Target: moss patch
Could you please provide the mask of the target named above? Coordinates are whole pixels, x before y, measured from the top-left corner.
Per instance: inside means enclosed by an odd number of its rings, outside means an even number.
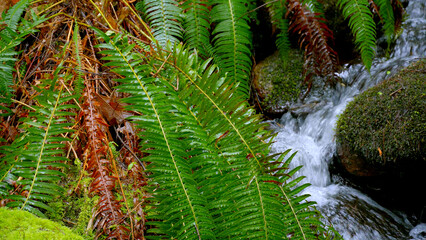
[[[261,101],[261,107],[266,114],[273,112],[283,106],[288,102],[296,101],[299,96],[303,79],[303,64],[304,62],[302,53],[299,50],[293,49],[289,51],[288,62],[283,62],[278,52],[276,52],[257,65],[254,70],[253,85]]]
[[[395,76],[369,89],[355,98],[348,106],[337,122],[336,138],[339,143],[347,145],[351,151],[363,157],[369,162],[384,165],[388,162],[400,162],[420,160],[426,160],[424,156],[424,151],[426,131],[426,86],[425,82],[426,76],[426,61],[422,60],[405,69]]]
[[[93,197],[89,196],[89,186],[92,180],[88,175],[89,174],[80,168],[81,164],[77,159],[75,163],[76,164],[67,169],[66,175],[67,174],[66,182],[62,183],[68,191],[54,201],[47,203],[55,212],[47,212],[46,216],[50,219],[56,222],[59,222],[67,226],[75,233],[82,236],[87,240],[94,239],[94,234],[91,228],[92,211],[96,207],[99,197],[95,196]],[[81,181],[79,181],[80,177],[81,173]],[[79,187],[76,186],[79,182]]]
[[[14,210],[3,207],[4,208],[0,208],[0,239],[27,240],[42,240],[83,240],[84,238],[73,233],[70,229],[55,222],[46,219],[42,219],[28,212],[20,210]]]

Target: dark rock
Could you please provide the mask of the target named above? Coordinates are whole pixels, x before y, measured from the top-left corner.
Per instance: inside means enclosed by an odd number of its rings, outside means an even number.
[[[355,176],[362,177],[367,177],[376,176],[380,175],[380,171],[378,167],[373,165],[364,159],[363,157],[356,153],[351,152],[349,148],[346,144],[338,144],[337,148],[337,152],[340,158],[340,163],[343,168],[349,173]]]
[[[296,118],[298,117],[302,117],[306,116],[310,113],[314,112],[315,111],[319,108],[325,105],[325,102],[315,101],[307,103],[298,103],[290,105],[289,110],[290,111],[292,116]]]

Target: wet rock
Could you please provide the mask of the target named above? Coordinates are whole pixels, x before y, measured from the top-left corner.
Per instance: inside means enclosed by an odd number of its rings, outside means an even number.
[[[385,168],[394,168],[403,165],[407,165],[419,161],[426,161],[424,154],[425,149],[426,125],[424,121],[426,117],[426,103],[424,94],[426,87],[424,80],[426,77],[426,60],[421,60],[389,79],[371,88],[359,95],[351,102],[347,106],[344,112],[338,119],[336,131],[336,140],[343,146],[340,152],[342,157],[347,156],[359,155],[351,162],[360,162],[360,158],[366,160],[370,165],[374,165]]]
[[[304,103],[306,104],[298,103],[290,105],[289,110],[292,116],[296,118],[299,117],[303,117],[317,110],[321,107],[325,105],[325,103],[324,102],[316,101],[312,101],[314,102]]]
[[[337,144],[337,151],[340,158],[340,163],[343,168],[349,173],[355,176],[360,177],[366,177],[379,176],[380,172],[378,167],[371,164],[358,154],[350,151],[350,150],[347,144]]]
[[[299,50],[291,49],[288,58],[287,62],[283,62],[278,52],[276,52],[256,65],[253,70],[253,77],[252,81],[254,88],[254,95],[252,98],[254,101],[256,106],[269,118],[279,118],[284,113],[288,111],[291,103],[297,100],[301,92],[303,65],[303,56]]]
[[[337,164],[350,180],[360,186],[362,190],[367,192],[383,204],[416,215],[419,220],[424,216],[423,209],[426,209],[426,197],[423,191],[426,180],[426,159],[424,154],[425,150],[426,124],[426,104],[425,97],[426,61],[422,60],[399,72],[391,78],[357,96],[354,101],[348,104],[345,111],[338,120],[336,131],[336,140],[338,148],[338,156]]]
[[[343,237],[343,239],[351,239],[358,240],[373,239],[378,240],[391,239],[395,240],[400,239],[408,239],[409,232],[412,227],[412,225],[404,220],[402,216],[396,214],[384,208],[378,204],[372,199],[355,190],[343,186],[335,185],[332,185],[320,194],[323,195],[315,199],[318,203],[318,208],[324,215],[328,222],[332,223],[335,228]],[[332,201],[325,201],[331,197]]]

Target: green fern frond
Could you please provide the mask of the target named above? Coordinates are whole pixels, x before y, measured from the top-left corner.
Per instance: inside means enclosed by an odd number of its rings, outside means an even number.
[[[383,30],[384,28],[384,33],[387,39],[388,44],[389,46],[393,38],[393,36],[395,32],[395,21],[394,17],[393,8],[390,0],[375,0],[374,2],[378,5],[379,9],[379,13],[382,18]]]
[[[75,84],[75,88],[76,94],[81,95],[84,87],[84,81],[82,77],[83,76],[82,71],[82,65],[81,58],[80,54],[82,54],[80,41],[81,41],[79,30],[79,26],[76,20],[75,23],[73,35],[74,48],[75,56],[77,64],[77,75]]]
[[[324,14],[323,5],[320,1],[314,0],[303,0],[301,1],[304,5],[310,12],[315,13],[319,15],[318,17],[325,18]]]
[[[249,86],[248,81],[250,74],[252,63],[251,57],[252,41],[251,42],[252,36],[248,22],[248,15],[246,14],[248,10],[248,6],[245,5],[245,1],[239,0],[214,0],[212,3],[213,7],[211,11],[212,22],[216,23],[216,26],[213,31],[213,42],[216,54],[219,58],[217,62],[222,72],[227,74],[234,84],[238,84],[238,93],[248,99],[249,94]]]
[[[65,148],[65,143],[70,140],[62,135],[73,131],[69,128],[73,125],[68,121],[67,117],[75,115],[68,110],[76,107],[66,103],[74,97],[65,93],[62,84],[58,91],[43,89],[42,94],[37,97],[38,106],[34,106],[36,112],[31,112],[28,118],[24,121],[23,125],[27,132],[13,144],[14,149],[6,153],[5,160],[10,166],[4,176],[10,175],[3,180],[11,179],[11,175],[16,177],[16,184],[22,186],[21,192],[17,194],[3,195],[4,199],[12,200],[5,205],[11,207],[18,207],[34,213],[40,216],[45,216],[39,209],[53,211],[45,202],[51,201],[62,193],[62,188],[57,185],[58,181],[65,175],[59,170],[67,165],[63,163],[69,160],[63,156]],[[6,190],[1,192],[4,194],[10,190],[10,186]],[[9,186],[12,183],[8,181]]]
[[[184,19],[183,25],[185,30],[184,33],[183,38],[185,42],[189,48],[196,48],[199,53],[203,58],[208,56],[206,49],[210,44],[210,33],[209,12],[208,8],[209,6],[209,2],[204,0],[187,0],[182,3],[181,7],[183,11],[184,15]]]
[[[3,19],[0,23],[5,24],[7,27],[0,32],[0,97],[9,97],[9,93],[13,90],[9,87],[13,84],[12,73],[14,69],[13,67],[16,60],[13,56],[19,54],[14,51],[14,47],[20,44],[23,40],[16,31],[18,22],[20,19],[23,12],[29,5],[29,0],[22,0],[15,5],[7,11],[7,15],[3,13]]]
[[[160,44],[162,47],[166,46],[167,42],[174,44],[182,39],[183,32],[180,23],[182,22],[181,18],[182,12],[175,0],[144,0],[137,5],[138,9],[142,11],[145,14],[150,26],[152,29],[152,33],[155,38]]]
[[[163,220],[154,224],[170,237],[195,239],[206,238],[214,238],[212,227],[212,219],[206,207],[207,202],[198,189],[198,185],[194,179],[191,169],[188,152],[192,152],[192,146],[198,144],[194,138],[188,136],[190,132],[196,132],[192,118],[183,105],[177,98],[177,94],[171,86],[160,78],[155,78],[150,74],[156,71],[141,63],[148,61],[142,54],[132,53],[133,45],[127,45],[127,40],[122,40],[122,35],[117,35],[112,39],[98,31],[106,43],[98,46],[105,49],[101,53],[109,56],[102,59],[109,61],[106,65],[115,67],[112,71],[125,77],[117,80],[123,84],[117,88],[133,95],[123,101],[131,104],[129,109],[143,114],[132,118],[137,125],[144,130],[141,137],[144,141],[141,147],[144,152],[149,153],[146,161],[151,162],[148,171],[152,172],[153,184],[159,184],[159,188],[153,192],[154,201],[158,202],[155,211],[160,214],[148,217]]]
[[[278,184],[281,180],[277,177],[269,175],[265,170],[271,157],[267,157],[269,146],[264,136],[271,136],[263,128],[260,120],[240,97],[235,97],[235,89],[230,86],[226,79],[221,78],[214,66],[208,66],[209,62],[198,63],[197,58],[179,47],[175,47],[173,54],[168,60],[164,56],[158,62],[165,62],[176,69],[181,74],[178,88],[181,101],[186,103],[199,123],[208,134],[210,143],[214,150],[209,150],[213,155],[216,151],[221,164],[216,163],[217,167],[215,173],[220,176],[212,177],[212,172],[208,172],[200,162],[198,168],[206,171],[202,175],[207,179],[200,179],[210,207],[218,230],[216,235],[221,238],[251,238],[272,239],[285,238],[286,234],[285,213],[282,203],[284,199],[290,199],[286,206],[292,206],[298,216],[298,211],[310,212],[308,205],[300,205],[296,200],[297,196],[288,194],[286,198],[282,195],[283,191]],[[302,225],[314,220],[317,216],[307,215],[299,220]],[[303,233],[307,231],[307,227],[298,231]],[[291,189],[292,185],[286,188]]]
[[[355,42],[356,46],[360,52],[363,63],[368,70],[370,70],[373,58],[375,54],[376,42],[376,27],[371,13],[368,7],[369,5],[368,0],[339,0],[337,4],[342,10],[344,18],[349,18],[349,25],[355,38]]]
[[[13,31],[15,31],[19,22],[21,18],[21,16],[25,9],[29,6],[30,2],[30,0],[21,0],[8,10],[7,13],[3,19],[4,19],[4,23]]]
[[[38,31],[34,27],[46,20],[45,16],[38,16],[31,10],[32,18],[32,22],[21,18],[22,13],[29,5],[29,0],[23,0],[14,5],[6,14],[3,14],[4,18],[0,23],[5,25],[5,28],[0,31],[0,101],[10,101],[10,93],[14,90],[10,87],[14,84],[13,79],[14,63],[16,60],[15,56],[19,54],[14,48],[22,42],[28,34],[36,32]],[[21,25],[17,23],[21,20]]]
[[[280,180],[284,183],[279,188],[282,193],[283,201],[285,209],[284,216],[286,227],[287,237],[291,236],[291,238],[300,239],[342,239],[340,235],[332,228],[327,228],[320,220],[322,215],[312,206],[316,203],[305,200],[310,195],[300,195],[301,192],[309,186],[309,184],[299,184],[304,177],[303,176],[294,178],[294,175],[302,166],[297,167],[290,170],[289,166],[291,162],[296,154],[295,152],[290,156],[289,156],[281,166],[279,171],[278,171],[273,174],[280,176]],[[289,148],[283,155],[288,155],[291,150]]]
[[[285,62],[286,64],[289,51],[291,46],[288,35],[288,31],[289,27],[288,20],[285,18],[287,10],[287,1],[281,0],[270,3],[267,5],[272,24],[280,30],[276,37],[276,45],[284,64]]]
[[[150,163],[147,168],[150,173],[153,198],[149,199],[153,207],[147,217],[149,226],[155,226],[149,230],[153,238],[157,237],[198,239],[235,238],[275,239],[285,238],[289,234],[298,231],[307,236],[311,236],[308,230],[318,217],[304,212],[310,213],[310,203],[300,203],[304,198],[297,195],[293,185],[283,185],[279,175],[269,174],[280,170],[269,162],[273,159],[268,154],[270,132],[265,130],[260,118],[241,96],[237,94],[235,87],[229,79],[224,78],[210,61],[200,62],[197,56],[179,45],[155,52],[148,56],[136,52],[133,45],[129,45],[125,35],[114,35],[109,37],[99,30],[95,30],[106,42],[97,46],[105,50],[100,53],[108,55],[102,59],[108,61],[105,66],[112,66],[112,71],[122,76],[118,90],[132,95],[122,101],[131,104],[128,109],[140,113],[131,118],[141,130],[140,136],[142,140],[141,148],[143,152],[149,153],[145,160]],[[285,217],[294,215],[298,217],[298,222],[303,227],[293,227],[290,233],[284,230],[290,225],[298,224]],[[288,212],[289,205],[294,213]]]

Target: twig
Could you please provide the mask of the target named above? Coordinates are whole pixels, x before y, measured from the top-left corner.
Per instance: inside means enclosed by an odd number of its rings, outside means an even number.
[[[116,134],[116,135],[126,149],[131,153],[133,157],[137,160],[144,170],[146,170],[146,169],[143,163],[142,162],[130,148],[124,141],[120,136],[118,131],[116,127],[114,127]]]
[[[267,5],[278,1],[279,0],[272,0],[274,1],[270,1],[263,4],[249,11],[248,11],[237,19],[237,21],[239,20],[246,15],[247,15]]]
[[[398,89],[390,94],[388,95],[391,96],[392,96],[398,92],[399,92],[404,88],[402,87]]]
[[[23,105],[29,108],[34,111],[36,111],[36,109],[30,106],[25,103],[18,100],[12,99],[11,99],[13,102]]]

